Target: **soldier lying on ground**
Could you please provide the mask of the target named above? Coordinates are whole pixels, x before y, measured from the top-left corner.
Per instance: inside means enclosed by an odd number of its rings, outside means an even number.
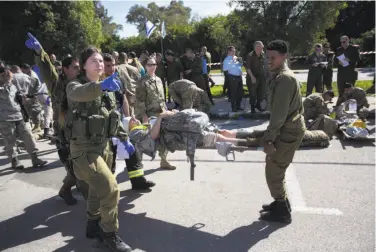
[[[138,120],[133,117],[128,119],[128,125],[124,125],[125,130],[129,132],[129,136],[131,141],[140,152],[152,157],[155,157],[156,147],[159,144],[166,144],[170,148],[174,150],[183,150],[189,141],[189,137],[193,136],[186,132],[186,128],[181,130],[177,129],[172,133],[178,136],[177,137],[165,136],[171,132],[166,132],[165,128],[171,128],[169,124],[173,124],[178,121],[177,117],[185,117],[185,111],[178,112],[167,111],[160,114],[159,117],[150,124],[143,124]],[[216,142],[229,142],[236,146],[254,147],[259,146],[263,143],[262,139],[264,135],[264,131],[245,132],[244,131],[212,130],[208,127],[204,128],[199,136],[195,147],[215,147]],[[304,136],[303,141],[301,146],[329,146],[329,137],[322,131],[307,131]],[[200,117],[201,112],[195,112],[195,118]],[[171,141],[172,139],[176,142]]]

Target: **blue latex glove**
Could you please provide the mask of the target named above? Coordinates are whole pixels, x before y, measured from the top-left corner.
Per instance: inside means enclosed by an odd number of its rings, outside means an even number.
[[[40,72],[40,68],[36,65],[34,65],[33,67],[32,65],[32,70],[36,73],[41,83],[44,83],[44,81],[42,77]]]
[[[46,105],[49,106],[50,106],[51,100],[49,95],[46,100]]]
[[[117,78],[116,80],[117,75],[116,71],[115,73],[101,82],[101,86],[102,90],[107,90],[112,92],[120,90],[121,83]]]
[[[37,50],[35,51],[40,51],[42,48],[41,44],[39,42],[31,33],[27,33],[27,34],[29,38],[25,43],[26,46],[30,49]]]
[[[129,155],[133,155],[135,152],[135,148],[132,143],[128,140],[124,141],[121,143],[124,145],[125,149],[129,154]]]

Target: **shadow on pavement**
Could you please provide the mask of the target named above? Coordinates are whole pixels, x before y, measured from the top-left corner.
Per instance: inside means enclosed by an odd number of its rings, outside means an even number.
[[[277,224],[269,224],[265,222],[256,221],[247,226],[239,227],[223,237],[200,231],[197,226],[205,224],[192,224],[191,228],[151,218],[146,217],[146,213],[134,214],[124,212],[134,207],[132,202],[142,196],[142,194],[130,191],[125,191],[120,193],[122,198],[119,204],[119,221],[120,227],[119,232],[126,242],[134,248],[138,248],[150,252],[165,252],[169,251],[196,252],[202,251],[225,252],[246,251],[260,241],[267,238],[273,232],[285,226]],[[86,218],[83,200],[78,205],[70,207],[52,197],[41,202],[30,206],[24,209],[24,213],[4,221],[0,223],[1,236],[0,251],[12,248],[45,238],[60,233],[64,238],[65,245],[55,250],[56,252],[79,251],[99,251],[94,247],[96,242],[85,237]],[[46,244],[46,249],[57,242],[49,239]]]

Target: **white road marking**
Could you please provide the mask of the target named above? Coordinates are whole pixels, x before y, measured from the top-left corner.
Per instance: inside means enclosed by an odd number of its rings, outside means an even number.
[[[333,208],[322,208],[308,207],[303,195],[296,173],[294,165],[290,165],[286,172],[286,185],[292,210],[294,212],[295,212],[324,215],[344,215],[339,209]]]

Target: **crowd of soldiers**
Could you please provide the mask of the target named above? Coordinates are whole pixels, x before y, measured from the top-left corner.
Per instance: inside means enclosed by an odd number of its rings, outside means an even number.
[[[43,137],[51,139],[56,145],[59,157],[67,172],[58,195],[70,206],[78,202],[72,195],[71,188],[76,185],[87,202],[87,218],[86,237],[91,238],[100,237],[106,245],[114,251],[132,251],[118,236],[118,220],[117,207],[119,200],[119,190],[115,175],[117,153],[125,149],[128,155],[125,159],[126,167],[133,190],[144,190],[155,186],[154,182],[146,180],[143,170],[142,153],[138,147],[140,141],[159,151],[161,169],[173,170],[177,168],[167,161],[168,148],[158,143],[162,120],[175,115],[177,110],[194,109],[207,114],[214,102],[209,88],[211,57],[205,46],[196,54],[190,49],[179,59],[170,49],[165,52],[165,63],[162,54],[143,52],[138,59],[134,52],[126,53],[122,52],[102,53],[96,47],[88,47],[83,51],[80,59],[68,55],[60,64],[53,55],[48,55],[36,38],[29,34],[25,45],[33,51],[35,58],[35,66],[21,65],[23,67],[0,65],[0,132],[5,142],[5,148],[14,169],[23,169],[14,150],[18,137],[23,141],[35,167],[42,167],[48,163],[38,158],[34,133],[39,131],[43,120]],[[261,206],[260,219],[287,223],[291,222],[291,209],[284,186],[284,175],[303,139],[307,128],[311,130],[321,129],[331,136],[333,131],[328,126],[333,122],[326,104],[335,96],[331,88],[323,93],[309,94],[304,103],[301,96],[300,85],[287,65],[288,46],[285,41],[277,40],[269,43],[265,54],[263,42],[257,41],[254,45],[254,50],[247,55],[246,70],[252,112],[264,110],[263,103],[267,102],[271,116],[269,125],[258,142],[266,154],[266,179],[274,201],[270,204]],[[235,57],[236,49],[229,45],[222,67],[225,77],[224,92],[229,95],[232,110],[236,112],[241,109],[240,105],[243,89],[242,73],[243,61],[241,57]],[[357,61],[353,47],[348,45],[337,51],[345,55],[349,64],[338,71],[341,82],[340,104],[354,98],[358,103],[359,114],[370,105],[360,89],[354,88],[355,80],[349,69],[353,71]],[[243,140],[238,133],[224,131],[204,136],[202,145],[213,146],[216,141],[228,141],[244,146],[251,146],[251,139]],[[312,64],[309,77],[309,83],[319,88],[318,70],[320,66],[321,81],[324,74],[321,69],[330,70],[329,66],[321,63],[328,60],[318,50],[308,58]],[[174,102],[174,109],[170,112],[166,103],[169,99]],[[42,109],[45,116],[41,118]]]

